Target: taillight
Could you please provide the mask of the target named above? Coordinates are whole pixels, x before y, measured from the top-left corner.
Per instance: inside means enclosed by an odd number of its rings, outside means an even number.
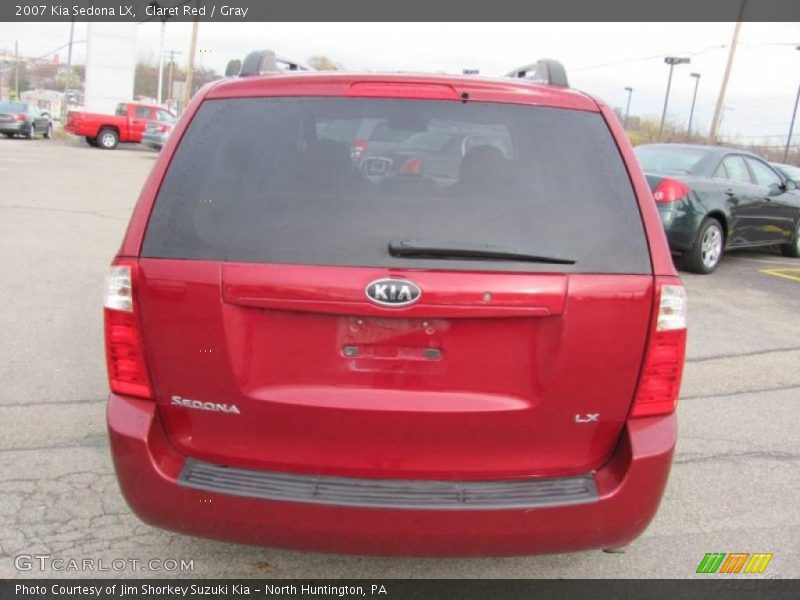
[[[680,389],[685,355],[686,335],[686,308],[687,304],[684,287],[675,279],[664,280],[656,279],[656,308],[639,383],[631,413],[632,418],[673,413],[675,409]]]
[[[158,126],[155,128],[157,132],[165,133],[169,131],[170,130],[170,126],[166,125],[160,125],[162,126]]]
[[[422,164],[421,158],[417,157],[414,157],[407,159],[401,167],[400,171],[401,173],[412,174],[420,173]]]
[[[18,113],[14,115],[14,119],[18,121],[25,121],[26,119],[26,115],[21,113]]]
[[[357,139],[352,142],[351,147],[351,157],[354,161],[360,159],[363,155],[368,145],[368,140],[361,139]]]
[[[653,192],[654,199],[660,203],[667,203],[676,201],[688,195],[690,191],[688,187],[679,181],[669,178],[663,178]]]
[[[145,358],[141,332],[134,292],[136,281],[136,264],[132,262],[118,261],[109,268],[105,282],[104,315],[107,365],[110,389],[115,393],[150,398],[152,394],[148,370]]]

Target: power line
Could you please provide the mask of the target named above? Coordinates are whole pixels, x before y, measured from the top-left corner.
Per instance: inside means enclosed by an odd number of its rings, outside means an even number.
[[[752,48],[758,48],[772,46],[796,46],[798,42],[772,42],[756,44],[749,43],[743,42],[739,42],[739,45],[741,45]]]
[[[30,58],[29,60],[36,61],[42,60],[54,54],[60,50],[70,45],[70,43],[68,42],[46,53],[39,56]],[[72,41],[73,45],[87,42],[85,40]],[[11,71],[14,67],[8,67],[5,71]]]
[[[570,69],[571,72],[576,71],[580,71],[634,63],[658,59],[663,59],[665,55],[664,53],[660,53],[660,54],[614,62],[588,66],[574,68]],[[675,52],[674,54],[693,56],[697,56],[713,50],[717,50],[722,49],[728,46],[728,44],[718,45],[710,46],[702,50],[696,51],[687,51]]]
[[[619,61],[574,68],[570,69],[571,72],[589,70],[599,68],[622,65],[651,60],[661,59],[665,56],[665,52],[656,55],[641,57]],[[672,53],[678,55],[698,56],[714,50],[718,50],[726,48],[730,44],[724,44],[709,46],[701,50],[695,51],[680,51]],[[774,42],[759,44],[755,44],[738,42],[736,46],[742,46],[750,48],[758,48],[770,46],[791,46],[796,45],[796,42]]]

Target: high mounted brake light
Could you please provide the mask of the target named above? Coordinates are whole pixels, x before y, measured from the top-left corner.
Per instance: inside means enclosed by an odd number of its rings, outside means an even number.
[[[640,417],[673,413],[675,409],[680,389],[685,355],[686,333],[686,298],[683,286],[675,278],[656,279],[656,303],[639,384],[631,412],[631,417]]]
[[[104,317],[107,367],[110,387],[113,393],[152,398],[152,390],[143,347],[141,330],[134,292],[136,281],[136,264],[131,261],[118,261],[110,267],[105,280]]]
[[[569,87],[566,71],[562,63],[552,59],[541,59],[534,63],[515,69],[506,75],[509,77],[526,79],[534,83],[541,83],[565,88]]]
[[[386,81],[388,82],[356,81],[350,85],[345,93],[346,97],[367,97],[409,99],[458,100],[462,97],[450,84],[421,82],[415,83]]]

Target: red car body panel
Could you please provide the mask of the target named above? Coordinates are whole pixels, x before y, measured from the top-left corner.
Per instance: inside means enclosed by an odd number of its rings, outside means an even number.
[[[120,143],[140,143],[147,123],[158,120],[156,111],[158,107],[152,104],[131,102],[126,104],[127,115],[111,115],[78,111],[71,111],[68,115],[65,130],[74,135],[83,137],[96,138],[102,128],[111,128],[117,131]],[[137,107],[146,107],[151,115],[146,119],[136,117],[136,111]]]
[[[138,300],[156,398],[171,442],[184,454],[217,463],[300,472],[377,476],[388,471],[395,477],[479,479],[587,472],[602,465],[614,447],[624,425],[637,382],[651,314],[653,279],[649,276],[610,276],[416,271],[412,274],[378,268],[243,264],[141,258],[139,262]],[[389,312],[368,302],[362,291],[369,281],[405,273],[426,290],[426,302]],[[247,418],[170,406],[173,394],[205,402],[223,397]],[[573,432],[575,414],[603,411],[603,423]],[[330,348],[357,347],[359,356],[345,359]],[[437,348],[447,360],[425,360],[424,349]],[[486,289],[493,290],[491,306],[480,306]],[[631,332],[620,339],[619,330]]]
[[[154,398],[150,401],[110,394],[108,420],[114,460],[122,491],[134,511],[145,521],[165,528],[220,539],[293,548],[375,554],[460,555],[500,555],[563,551],[624,545],[640,534],[656,512],[667,478],[676,436],[674,415],[629,418],[655,316],[656,282],[679,284],[651,191],[615,114],[604,104],[576,91],[526,83],[465,77],[401,75],[296,74],[246,78],[211,83],[196,94],[157,159],[141,193],[117,257],[137,262],[135,297]],[[203,100],[269,96],[365,96],[527,104],[602,113],[621,154],[637,200],[650,253],[653,275],[447,271],[248,263],[139,258],[149,216],[173,154]],[[593,473],[599,497],[591,503],[531,509],[436,511],[328,506],[263,500],[181,487],[177,479],[188,457],[215,464],[283,472],[353,477],[447,481],[523,480]],[[363,292],[366,283],[384,277],[410,277],[425,289],[425,301],[403,308],[384,309],[368,302]],[[241,415],[191,410],[172,405],[172,396],[236,405]],[[602,411],[602,422],[584,429],[574,426],[576,416]],[[359,349],[356,357],[330,353],[330,347]],[[428,349],[439,350],[448,360],[422,360]],[[492,303],[481,301],[490,290]]]

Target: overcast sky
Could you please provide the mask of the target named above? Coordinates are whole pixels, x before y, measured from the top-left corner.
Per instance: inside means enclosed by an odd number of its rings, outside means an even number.
[[[625,107],[626,85],[634,88],[630,114],[661,116],[668,73],[664,55],[690,56],[692,64],[675,67],[668,116],[687,122],[694,82],[689,73],[701,73],[694,125],[707,130],[720,86],[734,23],[450,23],[201,23],[199,27],[199,61],[222,73],[229,59],[242,58],[251,49],[272,48],[279,54],[301,61],[318,54],[327,55],[349,70],[434,71],[460,73],[463,68],[479,68],[482,75],[502,75],[513,68],[545,56],[563,61],[573,87],[590,92],[614,106]],[[772,137],[775,142],[785,141],[800,77],[800,23],[743,23],[726,99],[722,131],[724,136]],[[69,40],[69,23],[0,23],[0,48],[11,48],[18,39],[21,53],[36,56],[49,53]],[[159,23],[145,23],[138,26],[137,45],[140,58],[157,60]],[[183,52],[177,59],[184,63],[188,54],[191,23],[168,23],[165,48]],[[75,41],[85,40],[87,23],[76,23]],[[85,44],[77,44],[73,61],[84,62]],[[62,60],[66,60],[66,50],[60,50]]]

